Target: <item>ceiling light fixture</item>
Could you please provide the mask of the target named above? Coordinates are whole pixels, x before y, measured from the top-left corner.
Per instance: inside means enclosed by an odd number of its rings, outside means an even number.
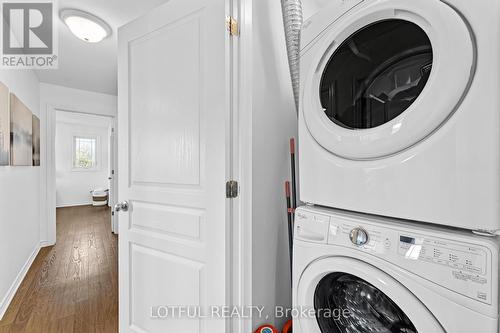
[[[97,43],[101,41],[112,33],[110,26],[103,20],[89,13],[83,11],[72,9],[63,9],[60,13],[60,17],[74,35],[78,38],[86,42],[93,43]]]

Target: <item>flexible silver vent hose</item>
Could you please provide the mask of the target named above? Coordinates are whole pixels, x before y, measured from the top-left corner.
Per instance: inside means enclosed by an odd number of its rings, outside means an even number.
[[[299,109],[300,81],[300,45],[301,29],[303,21],[303,17],[301,0],[281,0],[282,12],[283,16],[286,44],[292,85],[296,108],[297,114]]]

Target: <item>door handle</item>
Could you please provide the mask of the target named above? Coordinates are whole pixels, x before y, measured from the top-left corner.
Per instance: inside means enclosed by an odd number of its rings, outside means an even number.
[[[127,212],[129,208],[129,203],[127,201],[123,201],[119,203],[117,203],[114,207],[115,211],[119,212],[120,211]]]

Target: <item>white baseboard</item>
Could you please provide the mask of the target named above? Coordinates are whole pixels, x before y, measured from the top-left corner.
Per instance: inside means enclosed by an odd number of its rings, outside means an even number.
[[[63,204],[59,204],[55,207],[58,208],[72,207],[77,206],[83,206],[92,205],[92,201],[90,201],[88,202],[71,203]]]
[[[10,304],[14,296],[26,275],[34,260],[38,254],[41,247],[38,243],[28,259],[23,266],[6,294],[0,303],[0,319],[1,321]]]
[[[55,245],[55,243],[51,243],[46,240],[44,240],[40,242],[40,248],[51,246]]]

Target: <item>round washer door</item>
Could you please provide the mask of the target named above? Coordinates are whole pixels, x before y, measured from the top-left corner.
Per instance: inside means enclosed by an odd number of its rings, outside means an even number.
[[[352,258],[340,257],[331,257],[316,261],[307,267],[300,278],[296,292],[296,307],[304,313],[310,313],[309,309],[315,309],[314,317],[306,316],[297,318],[294,324],[298,323],[302,332],[317,333],[370,333],[375,332],[398,333],[425,333],[429,332],[438,333],[445,333],[444,329],[418,298],[396,280],[384,272],[367,263]]]
[[[318,143],[335,155],[353,160],[375,159],[395,154],[418,143],[433,133],[455,112],[468,89],[475,69],[475,48],[468,26],[456,11],[440,0],[411,1],[399,0],[374,1],[356,9],[334,24],[320,39],[305,56],[312,57],[312,66],[302,73],[304,79],[302,83],[302,109],[307,128]]]

